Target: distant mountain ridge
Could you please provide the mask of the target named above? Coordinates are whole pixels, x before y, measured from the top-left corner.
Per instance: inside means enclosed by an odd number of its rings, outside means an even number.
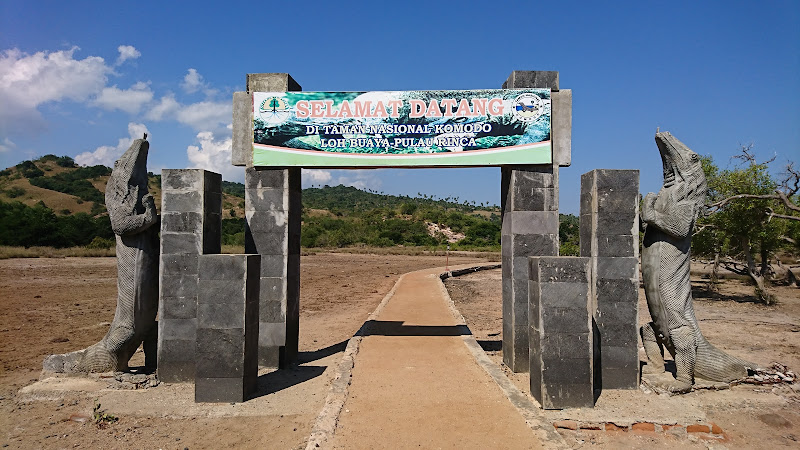
[[[499,251],[501,212],[498,206],[461,202],[456,198],[439,198],[420,193],[415,197],[394,195],[342,185],[330,186],[305,188],[302,193],[303,206],[301,243],[304,247],[409,246],[441,247],[450,244],[456,249],[476,249]],[[103,165],[80,167],[68,156],[46,155],[38,159],[22,162],[0,172],[0,244],[21,246],[44,245],[57,247],[94,245],[107,247],[114,244],[104,203],[104,190],[112,169]],[[223,181],[223,211],[222,244],[244,246],[245,213],[244,188],[242,183]],[[577,216],[561,216],[561,246],[571,252],[577,251],[577,244],[565,241],[577,240]],[[161,175],[149,173],[149,189],[160,210],[161,198]]]

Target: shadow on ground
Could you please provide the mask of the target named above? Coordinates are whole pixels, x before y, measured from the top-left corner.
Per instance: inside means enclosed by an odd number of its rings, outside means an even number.
[[[389,321],[371,320],[366,322],[361,332],[361,336],[454,336],[471,335],[472,333],[466,325],[443,326],[415,325],[406,325],[401,321]]]
[[[303,364],[325,358],[334,354],[344,352],[349,341],[348,339],[321,349],[310,352],[299,352],[298,357],[298,363]]]
[[[258,384],[257,391],[252,395],[251,399],[256,398],[278,392],[320,376],[328,368],[325,366],[297,366],[289,369],[276,370],[272,372],[258,377]]]

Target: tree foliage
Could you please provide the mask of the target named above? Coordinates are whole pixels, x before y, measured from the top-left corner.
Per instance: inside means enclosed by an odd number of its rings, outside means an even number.
[[[30,246],[50,246],[58,248],[89,245],[96,237],[107,239],[115,239],[113,234],[108,216],[93,217],[85,213],[80,213],[58,217],[52,210],[41,204],[31,207],[17,201],[8,203],[0,201],[0,245],[32,247]]]
[[[774,298],[768,291],[767,285],[772,273],[770,263],[779,250],[797,251],[796,244],[800,238],[798,224],[783,218],[793,218],[791,204],[797,205],[797,191],[789,189],[791,176],[785,178],[783,183],[776,182],[768,170],[771,161],[760,163],[755,160],[749,146],[742,149],[741,162],[730,169],[720,169],[710,157],[704,157],[702,161],[708,185],[707,214],[699,219],[693,241],[692,250],[695,255],[709,258],[729,269],[737,273],[749,276],[756,286],[756,295],[763,303],[772,303]],[[792,173],[790,163],[788,174]],[[784,200],[790,201],[788,206]]]

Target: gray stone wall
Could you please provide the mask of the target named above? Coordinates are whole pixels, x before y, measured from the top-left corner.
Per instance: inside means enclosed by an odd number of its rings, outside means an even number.
[[[193,381],[195,373],[195,344],[197,333],[198,258],[202,254],[220,253],[222,195],[220,174],[198,169],[163,169],[162,175],[161,240],[158,339],[158,375],[160,380],[166,382],[178,382]]]
[[[593,380],[593,341],[590,304],[590,285],[591,275],[590,258],[572,257],[530,257],[529,262],[529,301],[530,379],[531,394],[546,409],[560,409],[574,407],[592,407],[594,403]]]
[[[580,256],[591,258],[593,301],[592,308],[598,335],[598,359],[601,369],[598,382],[603,389],[637,389],[639,384],[638,331],[638,294],[639,282],[638,259],[638,220],[639,172],[635,170],[617,170],[597,169],[581,175]]]
[[[243,402],[256,390],[258,373],[258,322],[260,263],[260,255],[200,255],[198,267],[198,282],[196,347],[195,402]]]

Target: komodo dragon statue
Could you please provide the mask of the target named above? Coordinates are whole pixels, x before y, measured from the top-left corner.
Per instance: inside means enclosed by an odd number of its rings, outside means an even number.
[[[43,365],[45,370],[56,372],[79,373],[121,371],[127,370],[129,359],[144,341],[146,366],[155,365],[156,314],[158,309],[159,221],[154,201],[148,190],[147,160],[149,145],[145,135],[143,139],[137,139],[116,163],[106,187],[105,202],[109,213],[112,229],[116,236],[117,274],[118,297],[115,315],[108,332],[101,341],[83,350],[61,355],[52,355],[46,358]]]
[[[704,205],[707,187],[699,156],[668,132],[657,132],[655,138],[663,163],[664,183],[658,194],[650,193],[645,196],[641,212],[641,221],[645,231],[642,252],[642,274],[648,306],[652,321],[641,327],[640,331],[648,362],[642,373],[655,376],[647,381],[656,387],[674,393],[685,393],[691,391],[695,377],[717,382],[727,382],[746,377],[749,369],[754,369],[758,366],[720,351],[708,342],[700,331],[693,308],[690,280],[690,248],[694,224]],[[673,355],[676,366],[676,379],[665,373],[663,346]]]

